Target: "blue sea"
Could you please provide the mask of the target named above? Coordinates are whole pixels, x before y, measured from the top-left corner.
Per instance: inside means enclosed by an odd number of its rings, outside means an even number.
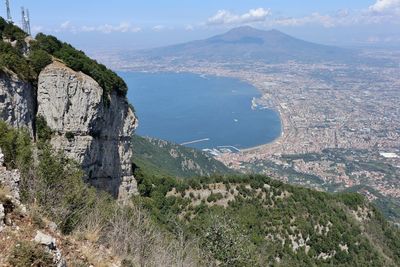
[[[143,136],[149,136],[158,138],[200,149],[211,148],[217,148],[223,146],[233,146],[240,149],[252,147],[271,142],[280,136],[281,126],[279,115],[276,111],[263,108],[251,109],[252,99],[260,97],[260,93],[251,85],[233,78],[205,76],[189,73],[126,73],[120,73],[128,85],[128,99],[134,106],[139,119],[139,126],[136,133]]]

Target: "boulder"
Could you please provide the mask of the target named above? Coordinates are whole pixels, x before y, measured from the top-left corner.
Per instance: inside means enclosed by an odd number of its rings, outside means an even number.
[[[51,250],[56,250],[56,240],[52,236],[45,234],[40,231],[37,231],[37,233],[34,239],[35,242],[39,244],[43,245],[47,247]]]

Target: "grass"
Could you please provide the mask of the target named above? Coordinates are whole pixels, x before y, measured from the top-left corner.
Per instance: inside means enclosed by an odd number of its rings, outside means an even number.
[[[9,197],[7,196],[11,195],[11,192],[8,187],[4,186],[0,184],[0,203],[2,204],[6,203],[9,199]]]
[[[18,267],[35,266],[39,267],[40,266],[44,266],[48,267],[57,266],[53,262],[53,257],[50,253],[46,252],[42,246],[36,244],[31,241],[26,241],[17,243],[12,252],[9,258],[9,263],[13,266]]]

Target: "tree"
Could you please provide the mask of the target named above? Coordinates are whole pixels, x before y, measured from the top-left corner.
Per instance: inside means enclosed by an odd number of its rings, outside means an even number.
[[[29,58],[29,60],[35,71],[38,75],[48,64],[52,63],[52,58],[46,51],[39,49],[38,50],[34,50],[30,53]]]

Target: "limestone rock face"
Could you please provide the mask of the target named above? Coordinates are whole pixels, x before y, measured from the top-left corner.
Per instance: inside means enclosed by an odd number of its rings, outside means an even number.
[[[5,121],[14,127],[19,128],[26,127],[32,134],[32,125],[34,117],[35,112],[34,111],[35,104],[34,97],[34,91],[32,87],[29,83],[25,82],[20,79],[14,74],[10,72],[0,70],[0,119]]]
[[[55,133],[51,141],[52,145],[57,149],[61,149],[70,157],[80,162],[87,175],[88,182],[97,187],[106,190],[122,199],[137,192],[136,181],[133,176],[131,163],[132,151],[130,144],[132,135],[137,125],[137,120],[126,99],[114,92],[109,96],[103,97],[103,90],[95,80],[80,72],[76,72],[60,63],[56,62],[43,69],[39,76],[37,98],[39,115],[44,117],[48,125]]]
[[[16,206],[20,206],[20,184],[21,176],[19,170],[16,169],[12,170],[7,170],[7,169],[4,165],[4,155],[0,147],[0,185],[4,186],[9,190],[11,195],[9,196],[12,201]]]

